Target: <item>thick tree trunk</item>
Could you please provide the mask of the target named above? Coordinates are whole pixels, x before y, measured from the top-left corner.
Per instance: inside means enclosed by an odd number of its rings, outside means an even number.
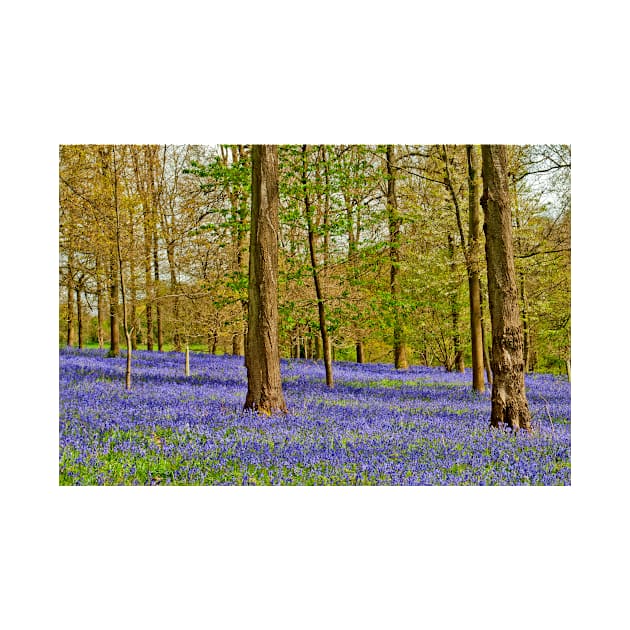
[[[399,278],[400,268],[400,233],[402,221],[397,206],[394,147],[387,144],[386,151],[387,183],[387,208],[389,224],[389,233],[390,245],[389,249],[390,261],[390,290],[394,313],[393,340],[394,364],[396,369],[408,369],[408,364],[402,319],[400,312],[400,299],[401,295]]]
[[[283,395],[280,368],[277,295],[278,289],[278,228],[279,194],[278,185],[278,151],[276,145],[252,145],[252,208],[250,241],[248,305],[248,330],[246,354],[246,363],[248,379],[248,390],[244,408],[268,414],[278,411],[287,412],[287,407]]]
[[[486,251],[489,299],[492,328],[492,367],[493,375],[491,425],[495,427],[506,425],[514,430],[523,429],[531,432],[531,419],[525,392],[523,356],[523,333],[520,319],[517,288],[513,254],[511,203],[507,179],[507,154],[505,145],[482,145],[484,192],[481,200],[484,211],[484,230],[486,238]]]
[[[472,368],[473,390],[484,393],[484,360],[480,282],[480,243],[481,231],[480,200],[482,193],[482,182],[480,168],[480,159],[478,147],[473,145],[467,145],[469,196],[469,211],[468,260],[467,269],[468,273]]]
[[[315,250],[315,238],[312,221],[312,211],[307,186],[306,153],[307,149],[307,145],[302,145],[302,180],[304,196],[305,210],[307,222],[309,250],[313,280],[316,294],[318,311],[319,325],[323,351],[324,355],[325,377],[327,386],[334,387],[334,379],[332,365],[331,346],[327,329],[324,300],[317,266]]]

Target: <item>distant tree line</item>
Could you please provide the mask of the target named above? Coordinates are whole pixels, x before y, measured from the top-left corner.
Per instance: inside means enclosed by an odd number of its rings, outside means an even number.
[[[278,263],[277,300],[280,356],[323,360],[326,382],[334,384],[333,361],[390,361],[400,370],[415,362],[457,371],[473,366],[473,386],[480,391],[492,380],[491,355],[492,340],[484,216],[483,148],[477,145],[283,145],[276,147],[278,184]],[[256,148],[246,145],[62,145],[60,149],[60,343],[71,346],[98,345],[119,356],[123,339],[133,349],[186,351],[190,346],[213,353],[245,355],[251,290],[248,280],[252,218],[252,158]],[[503,191],[510,211],[517,313],[521,328],[525,370],[565,370],[570,361],[570,148],[565,145],[503,146]]]

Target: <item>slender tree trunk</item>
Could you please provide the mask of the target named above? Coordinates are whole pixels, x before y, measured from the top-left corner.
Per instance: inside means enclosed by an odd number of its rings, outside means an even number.
[[[323,251],[324,266],[327,268],[330,261],[330,231],[329,226],[331,210],[330,189],[329,172],[327,158],[327,154],[325,145],[320,145],[321,156],[323,165],[325,186],[324,191],[324,200],[323,227],[324,228],[323,239],[324,246]]]
[[[305,210],[308,230],[308,238],[311,266],[317,301],[319,324],[323,350],[326,380],[327,387],[334,387],[334,379],[332,365],[331,346],[327,329],[324,300],[318,270],[315,251],[316,248],[312,217],[312,210],[308,193],[307,182],[307,174],[306,157],[307,145],[302,145],[302,182],[303,186]]]
[[[235,259],[236,269],[239,274],[247,273],[244,267],[246,262],[245,251],[246,241],[245,243],[247,213],[247,202],[245,193],[239,184],[236,188],[232,188],[230,194],[235,222],[235,231],[233,239],[235,246]],[[233,347],[232,354],[242,356],[245,354],[245,323],[247,320],[248,314],[247,299],[240,299],[242,318],[237,324],[239,328],[233,337]],[[231,145],[232,163],[239,163],[245,156],[243,145]]]
[[[72,280],[72,273],[69,267],[68,275],[67,288],[67,333],[66,338],[68,347],[75,346],[74,322],[73,323],[74,315],[74,295],[75,293]]]
[[[208,343],[209,351],[212,355],[216,355],[217,351],[218,339],[218,334],[216,330],[213,330],[210,336],[209,335]]]
[[[523,429],[531,432],[531,419],[525,392],[523,356],[523,333],[520,319],[513,251],[511,204],[507,178],[507,153],[505,145],[482,145],[484,192],[481,200],[484,211],[484,230],[486,238],[486,250],[489,298],[492,327],[492,367],[493,375],[491,425],[495,427],[506,425],[514,430]]]
[[[82,310],[81,289],[79,284],[76,289],[77,320],[77,328],[78,346],[81,350],[83,347],[83,341]]]
[[[107,357],[118,357],[120,353],[119,326],[119,275],[117,265],[117,260],[112,250],[109,265],[109,291],[110,313],[110,347]]]
[[[314,355],[313,357],[315,361],[319,361],[322,357],[321,358],[321,353],[320,336],[316,336],[314,339]]]
[[[529,338],[528,315],[528,303],[525,282],[525,274],[522,268],[518,272],[519,293],[521,312],[521,318],[523,329],[523,353],[524,371],[528,373],[529,365],[529,351],[530,347]],[[520,235],[520,212],[518,204],[518,194],[515,185],[512,190],[514,198],[514,208],[515,222],[517,230],[517,235],[515,239],[515,244],[517,253],[522,253],[522,247]]]
[[[137,311],[137,292],[133,267],[133,263],[130,261],[129,265],[130,281],[130,299],[131,321],[131,325],[135,333],[131,336],[132,348],[135,352],[137,348],[138,343],[141,343],[141,333]]]
[[[278,327],[278,213],[279,209],[278,152],[276,145],[252,145],[252,208],[250,242],[248,306],[248,330],[246,354],[246,363],[248,379],[248,389],[244,408],[258,411],[269,415],[276,411],[287,411],[282,389],[280,366]]]
[[[487,302],[481,278],[480,276],[479,279],[480,309],[481,332],[482,338],[483,359],[483,363],[486,375],[486,380],[489,386],[492,387],[493,380],[492,375],[492,370],[489,351],[488,349],[489,343],[486,342],[487,336],[486,327],[486,323],[484,315],[484,306]]]
[[[458,372],[463,373],[465,369],[463,350],[461,346],[461,339],[459,331],[459,313],[457,295],[457,289],[451,293],[450,303],[451,301],[451,318],[453,330],[453,344],[455,356],[453,367]],[[448,240],[451,272],[455,280],[457,277],[457,272],[455,258],[455,254],[454,237],[449,233]]]
[[[187,342],[185,345],[185,375],[186,377],[190,376],[190,360],[189,345]]]
[[[523,360],[525,373],[529,371],[530,339],[528,320],[528,303],[525,285],[525,274],[519,271],[520,301],[521,299],[521,316],[523,328]]]
[[[176,276],[174,244],[172,242],[167,245],[167,259],[169,264],[170,278],[170,289],[173,296],[173,315],[175,331],[174,332],[173,339],[175,351],[182,352],[181,335],[179,331],[179,304],[178,285]]]
[[[360,364],[364,363],[364,349],[363,342],[361,341],[357,341],[355,345],[356,353],[356,363]]]
[[[116,222],[116,250],[120,285],[120,289],[122,297],[123,325],[126,341],[126,366],[125,381],[127,390],[131,390],[131,372],[132,350],[132,341],[131,337],[133,330],[129,328],[128,324],[127,313],[126,290],[123,268],[123,261],[121,245],[121,230],[120,211],[118,201],[118,173],[116,163],[116,150],[115,147],[112,154],[114,180],[113,184],[114,198],[114,206]]]
[[[102,260],[100,256],[97,257],[96,271],[97,293],[97,320],[98,332],[97,330],[99,350],[100,349],[104,348],[104,342],[105,336],[104,332],[105,326],[105,302],[103,292],[103,284],[102,275],[103,271],[102,264]]]
[[[390,245],[389,249],[390,261],[390,290],[394,312],[393,340],[394,364],[396,369],[408,369],[408,364],[404,332],[400,310],[400,300],[401,296],[399,276],[400,270],[400,246],[401,242],[400,233],[402,222],[397,205],[394,149],[393,145],[387,145],[386,150],[387,184],[387,207],[389,223],[389,231]]]
[[[484,357],[480,284],[480,243],[481,231],[480,200],[483,188],[480,170],[479,146],[467,145],[469,197],[469,243],[468,250],[469,254],[467,264],[469,292],[471,344],[473,389],[479,392],[484,392]]]
[[[154,221],[153,226],[153,261],[154,283],[154,293],[156,309],[157,341],[158,347],[158,351],[162,353],[163,347],[163,337],[162,314],[161,306],[158,293],[159,292],[160,276],[159,267],[158,244],[157,228]]]

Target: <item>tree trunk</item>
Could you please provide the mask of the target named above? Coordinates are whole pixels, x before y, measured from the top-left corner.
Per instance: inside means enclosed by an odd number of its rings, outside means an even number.
[[[153,148],[146,144],[143,148],[143,168],[141,172],[138,150],[132,150],[133,162],[137,188],[142,199],[143,235],[143,253],[146,325],[146,347],[147,351],[153,351],[154,336],[153,325],[153,286],[151,268],[152,220],[153,216],[152,205],[155,196],[153,192],[154,188],[153,173]]]
[[[73,326],[74,314],[74,289],[72,279],[72,274],[69,268],[68,274],[67,289],[67,334],[66,336],[67,346],[71,347],[75,345],[74,324]]]
[[[130,283],[130,299],[131,321],[131,325],[134,332],[131,338],[132,348],[135,352],[137,348],[138,343],[141,343],[141,332],[137,310],[137,292],[132,262],[129,263]]]
[[[190,366],[189,345],[187,342],[185,345],[185,375],[186,377],[190,376]]]
[[[523,429],[531,432],[531,418],[525,392],[523,356],[523,334],[520,318],[513,252],[511,204],[507,178],[507,153],[505,145],[482,145],[484,191],[482,198],[484,213],[484,230],[486,238],[486,251],[489,299],[492,330],[492,369],[493,375],[491,425],[495,427],[506,425],[514,430]]]
[[[153,261],[154,283],[154,294],[156,309],[157,338],[158,350],[160,353],[163,349],[163,336],[162,317],[161,306],[158,295],[160,279],[159,268],[158,245],[157,227],[154,219],[153,228]]]
[[[130,391],[131,387],[132,333],[134,330],[129,328],[127,314],[126,290],[123,266],[123,261],[121,245],[121,230],[120,211],[118,201],[118,173],[116,163],[116,150],[115,147],[112,154],[113,172],[114,177],[113,186],[114,205],[116,224],[115,236],[116,244],[116,251],[122,300],[123,316],[123,325],[126,341],[126,371],[125,375],[126,389]]]
[[[104,336],[105,322],[105,302],[103,294],[102,267],[102,261],[101,256],[97,257],[96,271],[97,293],[97,317],[98,333],[97,331],[99,349],[104,348],[104,342],[105,334]]]
[[[313,228],[312,211],[307,186],[307,180],[306,157],[307,145],[302,145],[302,179],[306,218],[307,222],[309,247],[311,266],[317,301],[319,324],[320,331],[324,356],[325,375],[327,387],[334,387],[334,380],[332,366],[331,346],[328,334],[325,313],[325,307],[315,254],[315,237]]]
[[[208,345],[209,351],[212,355],[216,355],[217,351],[218,339],[218,334],[216,330],[214,330],[209,336],[208,341]]]
[[[235,260],[236,270],[239,275],[245,273],[244,267],[245,263],[245,248],[246,244],[245,240],[247,219],[247,202],[245,193],[240,184],[236,184],[230,191],[230,199],[233,210],[233,214],[235,222],[233,240],[235,247]],[[237,330],[233,338],[233,355],[243,356],[245,352],[245,323],[247,320],[247,301],[243,298],[240,299],[242,318],[237,324],[240,330]],[[245,157],[244,149],[242,145],[233,145],[230,147],[232,155],[232,162],[235,164],[241,162]]]
[[[469,213],[468,256],[467,266],[469,291],[472,368],[473,390],[484,393],[484,359],[480,283],[480,238],[481,234],[480,201],[482,190],[482,183],[480,169],[480,159],[478,146],[467,145],[469,197]]]
[[[357,341],[355,345],[356,353],[356,363],[360,364],[364,363],[364,346],[362,341]]]
[[[463,350],[461,346],[461,338],[459,332],[459,313],[457,295],[457,288],[451,294],[451,315],[454,353],[455,353],[453,368],[457,371],[461,373],[465,372],[465,367],[463,354]],[[451,272],[454,279],[457,280],[457,273],[455,257],[454,237],[449,233],[448,240]]]
[[[173,340],[175,352],[182,352],[181,335],[179,331],[179,303],[178,286],[175,265],[175,260],[174,243],[170,242],[167,246],[167,259],[169,264],[170,278],[170,290],[173,295],[173,311],[174,329]]]
[[[117,264],[114,252],[111,253],[109,268],[109,290],[110,312],[110,347],[107,357],[118,357],[120,353],[119,326],[119,285]]]
[[[480,275],[479,280],[480,310],[481,332],[483,355],[483,362],[486,375],[486,380],[490,388],[493,382],[490,357],[488,348],[489,344],[486,341],[487,337],[486,328],[486,321],[484,315],[484,305],[486,302],[486,296],[483,288],[483,284]]]
[[[279,196],[278,171],[278,150],[276,145],[252,145],[252,209],[250,237],[248,307],[248,330],[246,354],[248,389],[244,408],[258,411],[269,415],[274,412],[287,410],[282,390],[278,330],[278,226]]]
[[[320,336],[316,336],[314,339],[314,353],[313,357],[315,361],[317,361],[321,359],[321,351],[320,340]]]
[[[238,332],[233,333],[232,342],[232,355],[239,356],[243,356],[244,352],[244,345],[243,332]]]
[[[77,328],[78,346],[81,350],[83,347],[83,331],[82,310],[81,289],[79,284],[76,289],[77,320]]]
[[[525,373],[529,371],[530,339],[528,321],[528,303],[525,285],[525,274],[521,271],[519,274],[520,293],[521,305],[521,316],[523,328],[523,360]]]
[[[389,249],[390,259],[390,290],[394,314],[393,340],[394,364],[396,369],[408,369],[408,364],[402,319],[400,315],[400,300],[401,294],[399,281],[400,263],[400,233],[402,221],[397,207],[396,184],[396,179],[394,171],[395,162],[394,149],[392,145],[387,145],[386,150],[387,184],[387,208],[389,224],[389,233],[390,245]]]

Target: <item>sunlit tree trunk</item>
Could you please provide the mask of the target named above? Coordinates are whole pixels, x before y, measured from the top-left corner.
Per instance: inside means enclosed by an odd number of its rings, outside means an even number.
[[[248,377],[248,389],[244,408],[270,414],[276,411],[286,412],[287,408],[283,395],[280,368],[278,328],[278,232],[279,228],[278,213],[279,209],[278,150],[276,145],[253,145],[252,150],[252,207],[249,262],[248,317],[248,331],[245,363]]]
[[[505,145],[482,145],[482,169],[484,184],[482,203],[484,210],[484,230],[486,238],[486,251],[489,299],[492,328],[492,369],[493,375],[491,425],[495,427],[506,425],[515,430],[522,429],[531,432],[531,419],[525,392],[523,354],[523,333],[520,318],[513,250],[511,205],[507,177],[507,154]]]

